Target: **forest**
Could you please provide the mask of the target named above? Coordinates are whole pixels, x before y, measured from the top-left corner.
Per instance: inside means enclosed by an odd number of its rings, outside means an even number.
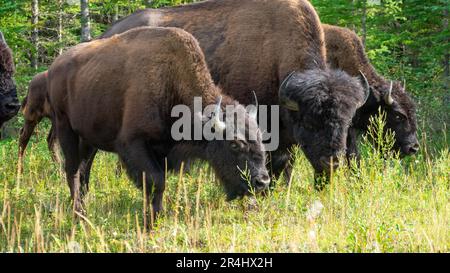
[[[269,195],[227,202],[210,168],[199,163],[190,174],[170,174],[165,195],[165,211],[152,230],[145,230],[142,207],[143,195],[129,181],[125,173],[119,174],[111,170],[116,167],[116,156],[101,152],[95,162],[91,176],[92,185],[86,201],[88,214],[82,222],[74,220],[71,213],[70,196],[61,166],[55,163],[47,149],[46,139],[50,124],[47,119],[38,126],[25,155],[24,174],[17,174],[18,135],[25,120],[20,113],[2,127],[0,146],[0,252],[256,252],[450,252],[450,180],[449,127],[450,121],[449,0],[310,0],[322,22],[351,29],[360,36],[371,64],[386,78],[403,82],[417,105],[418,132],[420,151],[415,155],[402,158],[395,154],[386,160],[382,147],[392,145],[377,132],[383,128],[383,112],[372,122],[373,130],[368,131],[382,142],[375,149],[365,135],[360,140],[362,156],[358,173],[349,172],[347,167],[340,168],[334,173],[330,185],[321,192],[313,187],[313,170],[299,148],[293,151],[296,158],[291,185],[278,181]],[[89,0],[0,0],[0,29],[13,53],[16,70],[15,77],[19,101],[26,96],[30,79],[39,72],[46,71],[56,58],[71,47],[99,36],[115,22],[141,9],[175,6],[195,2],[179,0]]]
[[[421,1],[410,0],[374,1],[347,0],[325,1],[316,0],[312,2],[324,23],[350,28],[359,34],[365,43],[367,53],[372,63],[382,75],[389,76],[393,79],[405,79],[408,84],[408,90],[419,98],[418,103],[423,105],[420,109],[420,114],[426,116],[432,130],[439,132],[448,119],[449,95],[448,97],[449,59],[448,1],[444,0],[429,1],[425,4]],[[14,1],[2,0],[0,11],[0,26],[10,46],[15,52],[14,57],[18,72],[16,79],[22,87],[22,96],[25,92],[23,89],[33,75],[38,71],[44,71],[61,52],[84,40],[97,37],[117,20],[143,8],[154,8],[184,4],[193,1],[119,1],[89,1],[87,8],[89,21],[83,21],[79,1]],[[89,29],[82,35],[82,26]]]

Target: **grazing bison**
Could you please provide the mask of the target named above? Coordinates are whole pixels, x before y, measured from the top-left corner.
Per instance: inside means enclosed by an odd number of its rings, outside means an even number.
[[[25,122],[20,132],[19,143],[19,174],[21,171],[22,161],[25,150],[36,125],[44,118],[50,119],[52,123],[52,126],[47,138],[48,147],[52,154],[52,158],[59,162],[58,154],[56,147],[56,139],[53,118],[53,114],[48,100],[47,83],[47,72],[43,72],[34,76],[29,85],[28,93],[22,103],[22,113],[23,113]]]
[[[328,69],[323,29],[316,12],[308,1],[300,0],[274,0],[270,1],[248,0],[231,0],[227,1],[211,0],[173,8],[149,9],[139,11],[117,22],[99,38],[105,38],[139,26],[179,27],[191,33],[199,42],[204,52],[214,80],[229,95],[237,99],[240,103],[249,104],[253,101],[252,91],[255,91],[261,104],[268,105],[282,105],[280,116],[280,144],[278,150],[273,153],[271,168],[273,174],[278,175],[287,167],[290,156],[289,149],[296,144],[300,144],[305,154],[317,173],[327,172],[331,169],[330,158],[336,164],[338,155],[345,154],[348,128],[357,109],[365,102],[366,92],[358,80],[340,71]],[[286,168],[287,176],[290,176],[290,168]],[[285,84],[280,88],[283,79]]]
[[[400,151],[402,155],[410,155],[415,153],[419,150],[419,145],[416,133],[416,111],[414,102],[405,90],[405,86],[398,82],[392,82],[388,81],[378,74],[367,58],[363,45],[356,33],[348,29],[329,25],[323,25],[326,41],[328,60],[332,67],[341,69],[351,75],[358,75],[360,70],[366,75],[370,85],[371,94],[365,105],[358,110],[353,120],[352,126],[348,134],[347,149],[347,157],[358,156],[358,150],[356,144],[356,131],[366,131],[369,123],[369,117],[376,115],[380,106],[386,113],[387,128],[392,130],[395,134],[395,143],[394,148]]]
[[[9,120],[16,115],[20,107],[20,104],[17,97],[16,87],[15,83],[13,79],[13,75],[15,71],[14,66],[12,53],[8,46],[4,37],[0,31],[0,128],[5,122]]]
[[[54,112],[58,139],[65,158],[65,170],[76,210],[82,210],[82,188],[86,166],[97,149],[118,153],[130,176],[138,187],[145,187],[147,196],[153,193],[152,205],[155,215],[162,209],[162,199],[165,186],[165,157],[177,145],[182,145],[189,156],[202,158],[210,162],[224,186],[229,199],[247,194],[251,188],[260,191],[266,188],[270,181],[266,167],[261,135],[257,126],[256,112],[249,112],[215,86],[211,77],[202,52],[195,38],[185,31],[175,28],[144,28],[132,30],[108,39],[98,40],[76,46],[59,56],[51,66],[48,72],[48,82],[50,104]],[[210,121],[218,134],[231,133],[232,140],[216,140],[174,141],[171,135],[171,127],[176,121],[171,115],[172,107],[182,104],[192,110],[194,97],[200,97],[206,105],[216,104],[220,98],[213,117]],[[230,105],[235,106],[233,111],[226,111],[227,121],[230,114],[243,117],[246,124],[244,132],[236,132],[220,119],[222,109]],[[249,176],[245,177],[242,172],[246,171]]]

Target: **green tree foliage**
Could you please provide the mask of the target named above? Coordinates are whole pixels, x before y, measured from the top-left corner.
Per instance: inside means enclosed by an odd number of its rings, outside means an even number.
[[[449,50],[449,41],[448,18],[448,0],[430,0],[425,2],[420,0],[310,0],[318,11],[322,22],[347,27],[366,37],[366,49],[369,57],[380,74],[393,79],[406,80],[408,89],[416,98],[419,105],[419,117],[434,131],[442,131],[442,124],[449,123],[450,99],[448,92],[448,78],[445,78],[445,57]],[[65,49],[80,42],[80,0],[39,0],[39,23],[38,70],[45,70],[58,55]],[[36,54],[31,37],[33,27],[31,23],[31,0],[0,0],[0,27],[14,51],[16,64],[19,72],[17,78],[25,86],[31,75],[36,74],[35,70],[30,68],[32,56]],[[89,3],[92,37],[96,37],[115,21],[136,11],[148,7],[157,8],[195,2],[191,0],[91,0]],[[26,88],[19,90],[24,93]]]
[[[60,49],[64,49],[77,44],[80,40],[80,2],[76,0],[39,0],[39,7],[40,11],[38,28],[40,41],[39,64],[44,67],[48,66],[59,53]],[[27,0],[0,0],[0,28],[4,33],[9,45],[14,48],[16,64],[20,67],[26,67],[30,65],[31,54],[34,54],[31,42],[31,34],[32,30],[31,19],[31,1]],[[92,0],[89,3],[92,37],[100,35],[109,25],[113,23],[115,18],[119,19],[132,13],[139,9],[145,8],[147,3],[151,1],[151,6],[155,8],[165,6],[175,5],[192,2],[194,1],[170,0],[156,0],[152,1],[134,0],[110,0],[106,1]],[[59,16],[62,16],[62,39],[58,40]]]
[[[445,84],[448,79],[444,72],[445,66],[445,56],[450,50],[450,45],[448,41],[450,35],[448,27],[445,27],[445,21],[448,17],[449,0],[432,0],[426,1],[410,0],[336,0],[332,1],[322,0],[311,0],[319,14],[322,22],[350,28],[362,36],[363,25],[363,4],[367,1],[366,36],[366,50],[373,65],[377,68],[378,72],[388,78],[407,81],[407,90],[413,94],[417,101],[419,112],[419,127],[431,133],[436,132],[441,132],[444,124],[448,124],[450,120],[450,108],[449,91]]]

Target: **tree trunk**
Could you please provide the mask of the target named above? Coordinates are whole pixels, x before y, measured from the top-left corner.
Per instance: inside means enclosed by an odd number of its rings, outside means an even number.
[[[352,0],[351,5],[351,12],[352,18],[357,18],[358,14],[358,0]],[[355,26],[353,19],[350,28],[350,29],[356,33],[358,32],[357,29],[356,24]]]
[[[119,11],[117,3],[114,7],[113,23],[117,21],[118,21],[119,17],[119,13],[118,15]]]
[[[81,16],[81,41],[83,42],[90,41],[91,39],[90,28],[89,9],[89,0],[80,0]]]
[[[31,55],[31,67],[37,70],[38,64],[39,51],[38,44],[39,36],[38,31],[39,11],[39,5],[38,0],[32,0],[31,8],[32,14],[31,22],[33,27],[31,38],[31,42],[33,46],[33,51]]]
[[[362,42],[364,46],[366,46],[367,30],[367,0],[362,0],[362,19],[361,24],[362,22]]]

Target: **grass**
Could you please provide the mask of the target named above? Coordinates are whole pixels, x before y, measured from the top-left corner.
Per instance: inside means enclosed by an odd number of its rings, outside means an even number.
[[[224,195],[213,174],[206,164],[198,164],[191,174],[170,174],[164,198],[165,212],[150,232],[143,230],[142,206],[143,202],[142,192],[134,187],[125,174],[116,174],[116,156],[100,152],[94,164],[91,179],[91,188],[86,200],[88,216],[84,221],[74,221],[72,212],[69,191],[60,167],[51,160],[45,141],[45,130],[41,130],[32,140],[26,153],[23,178],[17,178],[17,139],[4,140],[0,144],[0,155],[3,160],[0,167],[0,252],[450,252],[450,156],[446,138],[440,148],[431,148],[424,135],[421,152],[414,157],[401,160],[394,156],[387,160],[383,160],[380,152],[365,143],[363,156],[360,167],[351,171],[346,167],[337,170],[333,175],[331,183],[321,192],[314,190],[312,168],[301,152],[295,151],[296,160],[292,182],[288,187],[284,181],[279,181],[273,191],[266,197],[247,198],[226,203]]]

